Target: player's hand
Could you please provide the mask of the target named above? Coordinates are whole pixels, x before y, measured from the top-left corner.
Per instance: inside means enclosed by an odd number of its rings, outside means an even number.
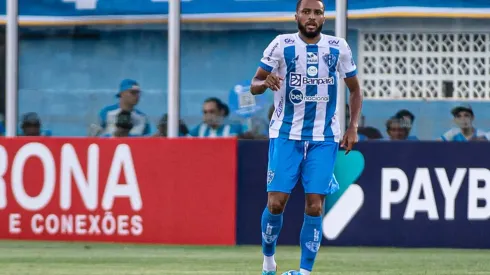
[[[278,91],[279,90],[281,85],[281,81],[284,80],[283,78],[274,74],[269,74],[264,82],[265,87],[270,89],[274,91]]]
[[[341,143],[341,147],[344,148],[345,148],[346,152],[345,151],[346,156],[352,149],[354,145],[354,144],[358,142],[358,138],[357,129],[356,127],[348,127],[348,128],[342,139]]]

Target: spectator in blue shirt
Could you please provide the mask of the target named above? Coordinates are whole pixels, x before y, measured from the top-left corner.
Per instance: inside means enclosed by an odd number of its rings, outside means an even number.
[[[454,121],[458,128],[453,128],[448,131],[441,136],[439,140],[448,141],[454,141],[461,142],[481,140],[488,140],[485,132],[481,130],[477,129],[473,126],[474,114],[472,108],[468,105],[464,105],[460,106],[457,106],[450,111],[454,118]]]
[[[129,79],[124,79],[120,84],[119,91],[116,96],[119,98],[119,103],[105,107],[100,112],[100,134],[105,135],[113,135],[116,129],[116,117],[122,110],[130,112],[133,126],[130,132],[131,135],[136,136],[140,136],[149,135],[151,130],[149,120],[144,113],[135,108],[139,101],[141,92],[139,84],[135,80]]]
[[[190,131],[189,134],[190,136],[199,137],[230,137],[237,136],[243,133],[242,125],[228,122],[224,121],[229,114],[229,109],[220,99],[216,98],[210,98],[204,101],[203,108],[203,122]]]
[[[407,140],[413,140],[415,141],[419,139],[416,136],[410,135],[411,129],[412,129],[415,118],[415,117],[409,110],[403,109],[399,111],[395,114],[396,119],[397,118],[405,121],[404,126],[405,127],[406,127],[408,131],[408,135]]]

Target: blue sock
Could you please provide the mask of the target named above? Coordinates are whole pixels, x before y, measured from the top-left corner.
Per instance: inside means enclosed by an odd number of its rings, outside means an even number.
[[[316,256],[318,251],[320,247],[321,242],[323,233],[322,232],[322,216],[315,217],[304,214],[304,221],[302,229],[300,235],[301,253],[301,257],[300,268],[305,270],[312,271]]]
[[[278,236],[282,227],[283,221],[283,213],[277,215],[271,214],[267,207],[266,207],[263,212],[261,224],[262,230],[262,251],[265,256],[271,256],[275,254],[275,250]]]

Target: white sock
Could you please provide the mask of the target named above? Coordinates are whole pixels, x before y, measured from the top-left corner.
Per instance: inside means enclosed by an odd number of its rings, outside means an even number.
[[[300,269],[300,273],[303,275],[310,275],[310,271],[308,271],[304,269]]]
[[[270,256],[265,256],[264,254],[263,269],[265,271],[275,271],[276,269],[276,263],[274,257],[274,255]]]

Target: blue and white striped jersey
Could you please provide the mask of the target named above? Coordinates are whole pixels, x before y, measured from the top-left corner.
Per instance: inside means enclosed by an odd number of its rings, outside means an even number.
[[[103,129],[102,135],[110,134],[111,135],[113,134],[116,128],[116,122],[118,114],[122,111],[118,104],[115,104],[104,107],[99,114],[100,125]],[[131,118],[133,123],[133,127],[130,132],[131,135],[136,136],[145,136],[151,134],[151,128],[148,117],[142,112],[136,109],[131,112]]]
[[[475,129],[474,132],[473,136],[470,138],[465,137],[460,128],[452,128],[441,136],[440,138],[444,141],[466,142],[468,141],[475,140],[489,140],[489,134],[479,129]]]
[[[243,133],[242,127],[241,125],[233,124],[224,124],[220,125],[217,129],[214,129],[210,127],[206,124],[205,123],[201,123],[189,132],[188,136],[199,137],[234,137],[239,135]]]
[[[350,49],[345,39],[322,34],[320,41],[316,44],[307,44],[299,37],[299,33],[278,35],[266,49],[260,63],[260,67],[269,72],[273,72],[285,79],[280,88],[274,95],[274,102],[275,110],[269,128],[269,134],[270,138],[280,137],[295,140],[332,141],[339,142],[341,135],[341,131],[336,111],[337,107],[337,83],[345,78],[354,77],[358,72]]]

